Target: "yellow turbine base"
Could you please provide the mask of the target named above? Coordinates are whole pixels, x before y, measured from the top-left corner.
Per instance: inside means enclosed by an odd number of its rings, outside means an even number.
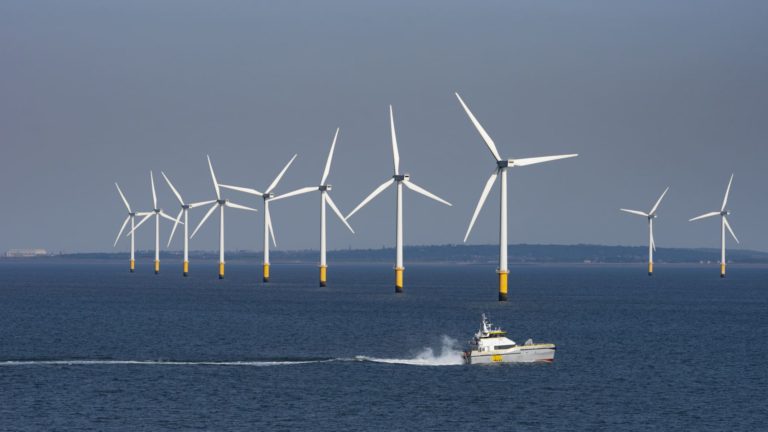
[[[721,263],[720,270],[720,277],[723,278],[725,277],[726,271],[726,267],[725,263]]]
[[[263,282],[269,282],[270,272],[270,264],[266,263],[264,264],[263,265]]]
[[[135,268],[135,260],[131,259],[130,262],[130,272],[134,272]]]
[[[653,262],[649,262],[648,267],[648,274],[650,277],[653,273]]]
[[[224,277],[225,264],[222,262],[220,262],[219,265],[219,279],[223,279]]]
[[[396,293],[402,293],[403,291],[403,274],[404,268],[400,267],[396,268],[395,267],[396,282],[395,286],[396,290]]]
[[[508,271],[497,271],[499,278],[499,301],[507,301],[508,287]]]
[[[188,275],[189,266],[189,262],[188,261],[184,261],[183,264],[183,275],[186,276]]]
[[[160,266],[160,262],[159,260],[155,260],[154,263],[154,270],[155,274],[159,274]]]
[[[320,272],[319,286],[322,287],[326,287],[327,283],[326,281],[327,273],[327,266],[323,265],[319,266]]]

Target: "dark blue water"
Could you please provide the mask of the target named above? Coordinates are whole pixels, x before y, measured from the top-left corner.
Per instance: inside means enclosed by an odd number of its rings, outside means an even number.
[[[533,266],[512,268],[509,303],[496,303],[496,276],[491,266],[408,266],[405,295],[396,296],[392,287],[393,271],[386,265],[338,265],[329,267],[329,288],[316,287],[317,270],[314,266],[274,265],[271,284],[262,285],[257,265],[229,264],[225,281],[216,280],[216,266],[193,263],[191,278],[181,279],[179,266],[164,261],[162,274],[156,277],[145,262],[134,275],[126,272],[126,263],[0,263],[0,430],[451,430],[761,430],[768,415],[768,347],[768,269],[730,267],[728,279],[719,280],[717,267],[657,267],[654,278],[646,277],[643,267]],[[521,344],[529,337],[558,344],[554,364],[474,366],[455,365],[458,348],[478,329],[480,312],[486,312]]]

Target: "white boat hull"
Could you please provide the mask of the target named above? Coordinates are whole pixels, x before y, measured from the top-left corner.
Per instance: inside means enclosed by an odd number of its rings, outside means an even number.
[[[556,348],[554,344],[536,344],[530,345],[518,346],[504,350],[494,350],[481,352],[476,350],[473,350],[465,353],[465,360],[467,364],[517,363],[553,362]]]

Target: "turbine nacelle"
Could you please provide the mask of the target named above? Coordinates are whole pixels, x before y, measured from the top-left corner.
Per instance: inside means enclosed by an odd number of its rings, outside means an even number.
[[[319,191],[331,191],[332,189],[332,185],[328,184],[324,185],[321,185],[318,187]]]
[[[227,200],[225,199],[217,199],[216,202],[218,205],[225,205],[227,202]]]
[[[263,193],[262,196],[265,201],[270,199],[274,197],[275,195],[275,193],[271,192],[265,192],[267,193]]]
[[[404,174],[397,174],[393,175],[393,179],[398,182],[400,182],[408,180],[410,178],[410,174],[406,173]]]

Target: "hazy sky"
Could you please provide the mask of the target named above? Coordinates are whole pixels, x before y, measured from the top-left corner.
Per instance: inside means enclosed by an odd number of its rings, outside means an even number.
[[[758,1],[413,1],[51,1],[5,0],[0,5],[0,191],[3,197],[0,230],[0,248],[41,247],[54,251],[108,251],[126,213],[112,183],[118,181],[135,209],[150,208],[149,170],[166,172],[189,201],[209,199],[214,195],[204,156],[210,153],[220,181],[264,189],[294,152],[299,155],[277,192],[318,184],[334,129],[342,127],[330,178],[333,198],[345,214],[392,173],[387,105],[394,104],[402,167],[420,185],[455,204],[451,209],[413,193],[405,193],[405,244],[460,243],[483,185],[495,164],[452,92],[459,91],[507,158],[578,152],[579,158],[509,171],[510,243],[553,243],[646,244],[645,221],[618,211],[619,206],[647,210],[667,185],[671,186],[655,226],[658,246],[718,247],[720,226],[714,219],[688,223],[690,217],[719,208],[730,172],[736,172],[730,203],[732,225],[745,248],[768,250],[768,197],[768,2]],[[329,248],[392,246],[394,242],[395,189],[391,189],[349,220],[358,233],[353,235],[329,216]],[[319,197],[315,194],[274,203],[273,218],[280,249],[318,247]],[[227,249],[261,249],[261,215],[230,210],[227,217]],[[470,243],[496,243],[498,228],[498,187],[493,191],[470,238]],[[192,242],[193,249],[216,249],[217,225],[213,219]],[[179,207],[164,183],[158,182],[160,205],[175,216]],[[138,248],[151,249],[153,232],[149,223],[138,237]],[[236,202],[261,207],[260,201],[237,193],[226,194]],[[162,222],[163,244],[172,224]],[[190,215],[195,223],[204,211]]]

